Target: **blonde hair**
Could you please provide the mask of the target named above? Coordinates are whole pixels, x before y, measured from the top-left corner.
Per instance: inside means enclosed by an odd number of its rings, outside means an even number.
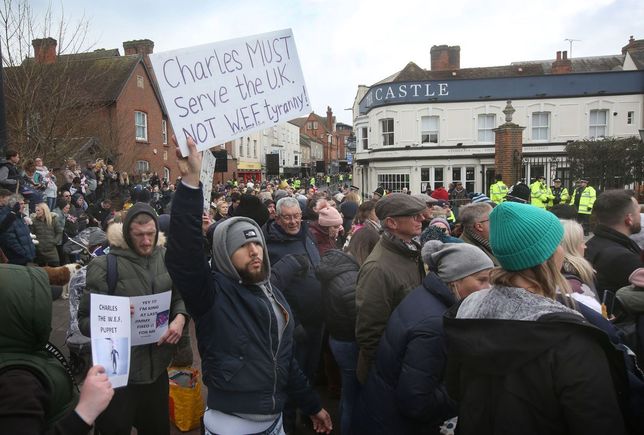
[[[119,175],[119,180],[120,184],[129,184],[129,177],[127,172],[121,172]]]
[[[556,265],[553,254],[550,258],[543,263],[528,269],[517,271],[509,271],[499,268],[493,269],[490,274],[490,281],[492,285],[497,285],[509,287],[516,287],[516,279],[521,278],[527,281],[530,285],[526,290],[546,297],[555,300],[558,290],[564,295],[564,303],[573,309],[574,301],[570,296],[571,290],[568,282]]]
[[[571,272],[576,274],[586,285],[593,285],[595,273],[590,263],[583,257],[583,253],[578,251],[578,247],[584,242],[584,233],[582,225],[572,220],[561,219],[560,221],[564,229],[564,235],[561,244],[564,251],[564,270],[568,269]]]
[[[353,192],[349,192],[344,198],[344,202],[353,202],[359,205],[361,204],[361,200],[360,196],[357,193]]]
[[[37,203],[36,208],[40,207],[43,211],[44,222],[45,221],[47,225],[48,226],[52,227],[53,220],[54,218],[48,206],[45,202],[41,202],[43,203]]]

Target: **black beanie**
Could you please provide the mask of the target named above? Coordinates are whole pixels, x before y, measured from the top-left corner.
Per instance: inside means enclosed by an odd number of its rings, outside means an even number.
[[[155,224],[156,232],[155,240],[154,245],[156,246],[158,239],[159,228],[158,217],[156,212],[150,205],[140,202],[136,202],[133,206],[129,208],[123,222],[123,236],[127,244],[133,251],[135,250],[130,239],[129,230],[132,222],[136,216],[142,213],[148,214],[152,217]]]
[[[269,213],[267,207],[261,203],[261,200],[256,196],[243,194],[241,198],[239,206],[235,210],[234,215],[247,217],[252,219],[261,227],[269,220]]]

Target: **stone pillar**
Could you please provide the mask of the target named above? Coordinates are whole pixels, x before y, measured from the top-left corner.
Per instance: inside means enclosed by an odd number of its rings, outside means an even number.
[[[503,180],[506,185],[511,186],[519,180],[522,155],[522,132],[526,128],[512,122],[512,116],[515,111],[511,104],[511,100],[508,100],[506,107],[503,112],[505,115],[505,123],[493,130],[495,133],[495,174],[502,174]]]

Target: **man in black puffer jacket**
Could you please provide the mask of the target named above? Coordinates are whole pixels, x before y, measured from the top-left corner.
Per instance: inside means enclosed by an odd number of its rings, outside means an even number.
[[[641,228],[639,205],[630,192],[623,190],[613,190],[602,193],[594,204],[593,215],[597,220],[598,224],[594,230],[594,236],[587,243],[586,258],[597,272],[597,289],[602,297],[604,290],[616,291],[621,288],[630,284],[629,277],[633,271],[644,266],[641,259],[641,251],[639,247],[629,236],[638,233]]]
[[[181,293],[189,313],[195,319],[198,345],[202,360],[203,380],[208,389],[207,410],[203,421],[209,433],[265,434],[280,433],[282,424],[282,410],[287,396],[292,396],[298,403],[303,412],[311,417],[315,431],[329,433],[332,428],[331,419],[320,403],[299,367],[293,353],[293,319],[289,306],[281,292],[270,284],[270,266],[264,238],[260,229],[253,220],[243,217],[231,218],[218,225],[213,234],[213,272],[209,268],[202,247],[202,214],[203,194],[199,179],[201,158],[193,141],[188,139],[189,158],[179,160],[182,179],[173,201],[166,264],[175,285]]]

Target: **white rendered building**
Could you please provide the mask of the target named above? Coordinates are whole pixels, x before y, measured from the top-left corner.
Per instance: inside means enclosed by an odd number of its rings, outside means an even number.
[[[495,129],[505,121],[503,110],[510,99],[515,111],[512,121],[523,126],[523,154],[517,163],[522,166],[522,174],[528,180],[538,175],[545,175],[548,182],[559,176],[567,186],[571,183],[565,153],[566,142],[590,138],[639,136],[638,130],[644,128],[644,41],[631,39],[619,55],[567,59],[566,52],[558,52],[555,60],[516,62],[508,66],[460,69],[460,47],[434,46],[431,51],[431,70],[425,70],[412,63],[393,75],[369,87],[360,85],[353,108],[356,149],[353,168],[354,182],[367,196],[381,185],[394,192],[408,186],[414,194],[424,191],[428,183],[434,189],[441,184],[446,187],[452,182],[461,181],[469,192],[487,192],[494,178]]]

